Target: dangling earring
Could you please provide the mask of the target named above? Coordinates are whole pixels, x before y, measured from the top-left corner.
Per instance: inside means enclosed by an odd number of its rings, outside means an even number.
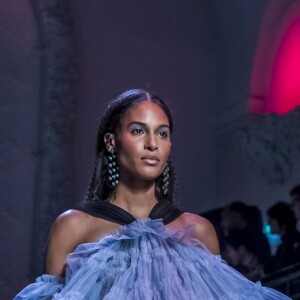
[[[162,189],[164,195],[167,195],[168,191],[169,183],[169,167],[167,164],[163,172],[163,180],[162,178],[163,182]]]
[[[116,157],[115,151],[113,150],[112,150],[109,155],[108,158],[108,181],[113,188],[119,183],[119,169]]]

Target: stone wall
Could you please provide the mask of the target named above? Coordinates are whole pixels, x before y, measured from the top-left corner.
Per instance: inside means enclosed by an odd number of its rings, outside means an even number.
[[[0,299],[10,299],[14,292],[25,284],[30,271],[31,242],[33,210],[33,204],[35,196],[35,185],[38,155],[37,151],[38,145],[39,102],[40,64],[37,47],[38,41],[36,24],[31,5],[27,0],[9,0],[0,2],[0,38],[1,42],[0,53],[1,66],[0,71],[0,101],[1,105],[0,116],[0,164],[1,190],[0,233],[1,237],[0,250]]]
[[[1,201],[2,205],[0,222],[1,230],[0,299],[11,299],[13,295],[31,281],[37,275],[43,272],[43,257],[47,234],[53,221],[59,213],[70,206],[70,170],[72,133],[75,102],[74,93],[75,71],[72,53],[72,26],[66,7],[59,1],[1,1],[1,21],[0,37],[1,77],[0,81],[1,99],[1,141],[0,146],[1,184]]]

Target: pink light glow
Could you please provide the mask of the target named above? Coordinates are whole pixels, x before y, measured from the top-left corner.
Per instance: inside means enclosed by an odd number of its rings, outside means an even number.
[[[279,0],[273,0],[268,7],[261,28],[254,61],[248,107],[250,112],[262,114],[269,113],[283,114],[287,113],[300,105],[300,1],[290,1],[290,3]]]
[[[284,35],[278,48],[277,54],[274,61],[270,87],[269,98],[266,104],[266,112],[274,112],[280,114],[286,113],[293,109],[300,104],[300,18],[292,23]]]

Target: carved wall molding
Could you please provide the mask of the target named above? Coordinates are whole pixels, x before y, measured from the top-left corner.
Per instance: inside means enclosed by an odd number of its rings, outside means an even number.
[[[238,127],[235,134],[236,140],[242,150],[243,155],[249,163],[255,166],[270,185],[283,184],[288,180],[293,172],[293,167],[295,162],[299,161],[300,153],[300,108],[298,108],[285,115],[277,115],[273,114],[263,115],[248,115],[247,120],[243,121]]]
[[[73,24],[65,1],[53,0],[32,0],[32,5],[35,15],[40,44],[38,50],[41,68],[40,91],[39,132],[39,140],[37,157],[38,161],[35,188],[34,211],[32,242],[31,278],[43,272],[44,250],[48,232],[53,221],[60,212],[70,205],[71,189],[71,147],[74,125],[75,103],[75,84],[76,80],[73,33]]]

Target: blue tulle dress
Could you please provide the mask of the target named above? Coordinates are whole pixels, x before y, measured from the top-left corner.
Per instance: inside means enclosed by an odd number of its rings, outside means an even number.
[[[262,299],[277,300],[291,299],[270,288],[262,287],[260,283],[253,283],[235,270],[230,267],[218,256],[213,255],[202,243],[188,237],[188,228],[181,231],[172,232],[165,225],[176,219],[182,212],[164,200],[156,205],[146,220],[137,220],[126,211],[106,201],[100,205],[79,208],[92,215],[123,225],[120,229],[100,239],[96,242],[79,245],[74,252],[68,255],[65,279],[45,274],[37,278],[35,282],[23,289],[14,299],[19,300],[29,299],[33,300],[40,299],[96,300],[100,299],[111,300],[161,300],[165,299],[172,300],[196,299],[211,300],[258,300]]]

